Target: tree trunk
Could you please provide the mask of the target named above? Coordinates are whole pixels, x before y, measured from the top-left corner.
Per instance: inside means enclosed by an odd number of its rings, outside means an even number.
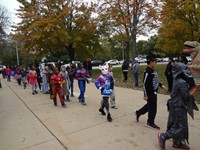
[[[134,61],[136,57],[136,31],[133,30],[132,37],[132,60]]]
[[[75,49],[73,48],[73,44],[70,44],[66,46],[67,51],[70,59],[70,62],[74,61],[75,57]]]
[[[130,46],[129,42],[126,42],[126,48],[125,59],[129,60],[129,54]]]
[[[135,7],[133,7],[133,24],[131,33],[132,37],[132,60],[134,61],[136,57],[136,41],[137,31],[137,27],[139,20],[138,22],[139,18],[138,20],[138,14],[139,2],[136,2],[135,0]]]

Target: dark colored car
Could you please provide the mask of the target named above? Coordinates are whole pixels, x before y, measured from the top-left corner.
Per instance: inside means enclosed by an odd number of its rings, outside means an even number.
[[[101,60],[94,60],[92,61],[91,62],[92,66],[96,66],[103,65],[103,61]]]

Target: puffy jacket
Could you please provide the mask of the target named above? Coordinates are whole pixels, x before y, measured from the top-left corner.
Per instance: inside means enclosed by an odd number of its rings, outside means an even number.
[[[112,76],[108,74],[109,75],[101,75],[97,78],[95,82],[95,87],[96,85],[97,89],[101,89],[101,94],[105,96],[109,96],[112,92],[114,84],[113,78]]]

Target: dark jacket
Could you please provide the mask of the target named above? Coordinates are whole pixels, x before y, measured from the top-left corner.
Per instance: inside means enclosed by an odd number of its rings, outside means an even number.
[[[169,62],[166,67],[165,74],[165,76],[173,77],[172,74],[172,66],[171,62]]]
[[[129,66],[129,61],[127,60],[125,60],[122,65],[122,70],[128,70]]]
[[[144,96],[148,96],[148,97],[155,93],[156,91],[157,93],[158,87],[160,87],[163,85],[159,82],[158,77],[158,76],[157,72],[148,66],[147,67],[144,72],[143,85],[144,83]]]

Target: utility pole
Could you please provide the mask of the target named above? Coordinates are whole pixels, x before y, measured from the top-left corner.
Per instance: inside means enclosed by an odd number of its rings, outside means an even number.
[[[19,65],[19,56],[17,44],[16,45],[16,50],[17,62],[18,67]]]

